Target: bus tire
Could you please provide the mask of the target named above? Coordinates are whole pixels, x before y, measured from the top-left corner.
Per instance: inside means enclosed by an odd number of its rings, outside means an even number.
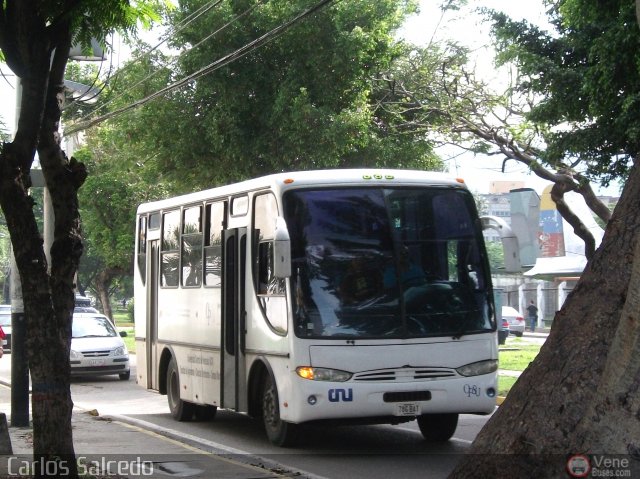
[[[279,410],[279,401],[277,389],[275,382],[271,376],[267,375],[263,384],[262,393],[262,414],[265,430],[269,440],[275,445],[282,447],[288,447],[292,446],[296,443],[298,429],[297,425],[283,421],[280,417]]]
[[[195,417],[197,421],[202,421],[204,422],[211,421],[215,418],[217,411],[217,406],[207,405],[195,405]]]
[[[178,369],[175,361],[172,357],[167,369],[167,396],[169,408],[172,416],[175,419],[182,422],[191,420],[195,411],[195,405],[184,400],[180,399],[180,382]]]
[[[425,440],[431,442],[446,442],[452,437],[457,427],[458,419],[458,413],[449,413],[447,414],[424,414],[417,417],[418,426]]]

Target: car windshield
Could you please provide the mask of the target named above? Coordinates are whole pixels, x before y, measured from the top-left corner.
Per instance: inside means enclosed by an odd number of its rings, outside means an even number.
[[[101,337],[113,337],[118,335],[115,329],[109,319],[103,316],[83,317],[74,316],[72,326],[72,338]]]
[[[464,190],[448,188],[355,189],[294,190],[285,195],[285,214],[291,239],[293,272],[292,279],[295,329],[297,336],[324,338],[349,337],[369,338],[454,336],[495,330],[489,297],[490,283],[472,196]]]
[[[0,312],[0,326],[10,326],[11,324],[11,314],[8,314],[4,312]]]

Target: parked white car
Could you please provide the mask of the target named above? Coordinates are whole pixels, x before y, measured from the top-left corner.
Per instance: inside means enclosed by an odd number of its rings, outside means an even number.
[[[525,330],[525,321],[523,315],[518,312],[515,308],[507,306],[502,306],[502,319],[507,321],[509,325],[510,332],[518,337],[522,336]]]
[[[121,337],[126,337],[126,332],[117,332],[112,322],[105,315],[84,313],[85,314],[74,314],[72,326],[72,336],[70,358],[71,374],[75,376],[88,375],[118,375],[121,380],[128,380],[130,376],[129,353]]]

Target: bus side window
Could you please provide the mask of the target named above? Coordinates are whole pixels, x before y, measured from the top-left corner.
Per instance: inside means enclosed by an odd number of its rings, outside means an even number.
[[[202,279],[202,250],[203,246],[202,219],[202,206],[195,206],[193,207],[185,208],[183,212],[181,257],[182,275],[182,285],[185,287],[196,287],[201,285]]]
[[[225,226],[225,201],[206,205],[205,222],[205,241],[204,252],[205,260],[204,285],[212,287],[221,287],[222,255],[222,232]]]
[[[272,194],[263,194],[255,197],[253,218],[254,232],[254,244],[257,248],[257,254],[254,259],[256,263],[254,270],[256,288],[263,311],[273,329],[280,333],[286,333],[287,327],[287,322],[285,290],[285,280],[274,277],[273,262],[273,243],[275,236],[275,221],[278,216],[278,210],[275,198]]]
[[[166,287],[177,287],[179,283],[179,266],[180,210],[176,210],[162,214],[163,215],[161,250],[161,286]]]
[[[143,284],[146,282],[146,259],[147,225],[147,219],[146,215],[139,217],[138,228],[138,248],[137,252],[138,262],[138,268]]]

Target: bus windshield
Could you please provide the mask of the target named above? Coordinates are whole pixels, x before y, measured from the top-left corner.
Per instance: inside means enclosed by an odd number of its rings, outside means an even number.
[[[285,193],[284,210],[291,240],[293,308],[296,336],[309,338],[404,338],[450,336],[455,337],[495,330],[490,293],[491,288],[483,242],[472,197],[468,192],[460,189],[431,187],[427,188],[370,188],[295,190]]]

